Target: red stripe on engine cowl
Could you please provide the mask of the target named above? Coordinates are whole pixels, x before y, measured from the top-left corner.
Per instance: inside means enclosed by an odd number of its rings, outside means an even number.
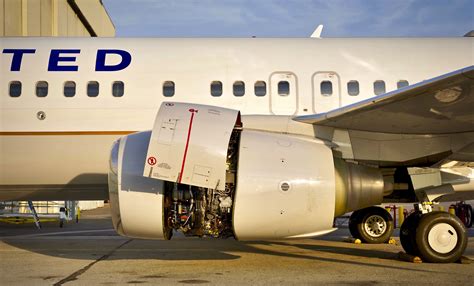
[[[181,183],[182,178],[185,164],[186,160],[189,143],[191,134],[192,126],[195,112],[196,114],[198,110],[193,109],[189,109],[189,110],[191,113],[190,124],[189,122],[188,133],[185,148],[184,154],[183,157],[181,169],[178,180],[178,183]]]

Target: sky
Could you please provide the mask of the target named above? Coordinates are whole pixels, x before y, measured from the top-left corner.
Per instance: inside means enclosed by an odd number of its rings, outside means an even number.
[[[474,29],[474,0],[327,0],[323,1],[317,0],[195,0],[102,0],[116,28],[116,37],[285,37],[308,37],[320,23],[325,26],[321,37],[422,37],[445,36],[452,37],[461,36]]]

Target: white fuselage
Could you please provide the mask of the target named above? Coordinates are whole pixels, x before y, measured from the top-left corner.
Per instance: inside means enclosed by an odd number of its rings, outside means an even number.
[[[35,53],[23,54],[20,71],[12,71],[12,53],[4,53],[0,55],[0,190],[14,189],[18,186],[29,186],[31,191],[50,186],[82,185],[93,188],[106,183],[109,149],[114,139],[130,132],[151,129],[157,110],[163,101],[198,103],[241,110],[241,114],[282,115],[303,115],[323,112],[375,96],[373,82],[384,81],[386,92],[397,89],[397,82],[403,80],[411,84],[474,64],[474,39],[470,38],[310,39],[119,39],[1,38],[0,49],[34,49]],[[131,63],[124,69],[117,71],[95,71],[98,49],[119,49],[131,54]],[[52,49],[81,51],[62,55],[64,57],[74,57],[72,61],[60,61],[60,66],[77,66],[78,71],[47,71]],[[9,86],[12,81],[21,81],[22,89],[20,97],[9,96]],[[70,80],[76,83],[76,92],[74,97],[65,97],[63,93],[64,84]],[[87,96],[87,83],[96,80],[100,85],[98,97]],[[112,84],[116,81],[124,82],[124,93],[122,97],[112,97]],[[174,82],[175,90],[173,97],[163,97],[163,84],[166,80]],[[44,97],[36,96],[36,86],[39,81],[48,82],[48,94]],[[233,84],[237,81],[245,82],[245,93],[242,97],[233,95]],[[254,85],[258,80],[266,83],[266,95],[257,97],[254,93]],[[212,96],[210,85],[214,81],[222,82],[222,96]],[[358,81],[359,95],[348,95],[349,81]],[[324,95],[321,91],[321,82],[332,82],[332,95]],[[288,82],[289,94],[279,95],[279,84],[282,80]],[[116,55],[110,55],[106,62],[112,66],[122,60]],[[38,119],[38,112],[44,112],[44,120]]]

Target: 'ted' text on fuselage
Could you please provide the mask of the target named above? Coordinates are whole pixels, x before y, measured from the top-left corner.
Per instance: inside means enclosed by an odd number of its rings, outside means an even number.
[[[110,72],[123,70],[131,64],[132,58],[131,54],[125,50],[115,49],[98,49],[96,54],[95,71],[100,72]],[[48,64],[48,71],[55,72],[73,72],[79,70],[79,66],[72,64],[66,65],[60,64],[65,62],[74,63],[76,62],[76,56],[80,55],[81,49],[51,49]],[[36,53],[36,49],[4,49],[2,54],[12,54],[12,58],[11,62],[10,71],[20,71],[24,55],[33,55]],[[120,62],[113,64],[107,64],[106,61],[108,55],[115,55],[120,57]]]

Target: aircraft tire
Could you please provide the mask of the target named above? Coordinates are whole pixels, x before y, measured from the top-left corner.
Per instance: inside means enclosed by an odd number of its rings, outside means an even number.
[[[466,204],[466,225],[465,223],[466,228],[471,228],[473,224],[473,220],[474,216],[472,208],[472,206],[468,204]]]
[[[360,239],[360,234],[358,231],[357,225],[359,222],[360,210],[357,210],[352,213],[349,219],[349,230],[353,238],[357,238]]]
[[[434,263],[451,263],[459,260],[467,246],[467,235],[465,227],[461,220],[455,216],[445,212],[435,211],[422,216],[416,231],[416,243],[421,257],[423,261]]]
[[[419,223],[421,217],[418,212],[414,212],[407,217],[404,221],[400,228],[400,241],[402,246],[406,253],[412,255],[419,256],[419,252],[418,248],[416,244],[416,230]]]
[[[357,230],[360,236],[362,242],[373,244],[386,243],[390,238],[393,232],[394,228],[394,224],[392,216],[385,209],[378,207],[371,207],[364,209],[360,210],[359,219],[357,226]]]

